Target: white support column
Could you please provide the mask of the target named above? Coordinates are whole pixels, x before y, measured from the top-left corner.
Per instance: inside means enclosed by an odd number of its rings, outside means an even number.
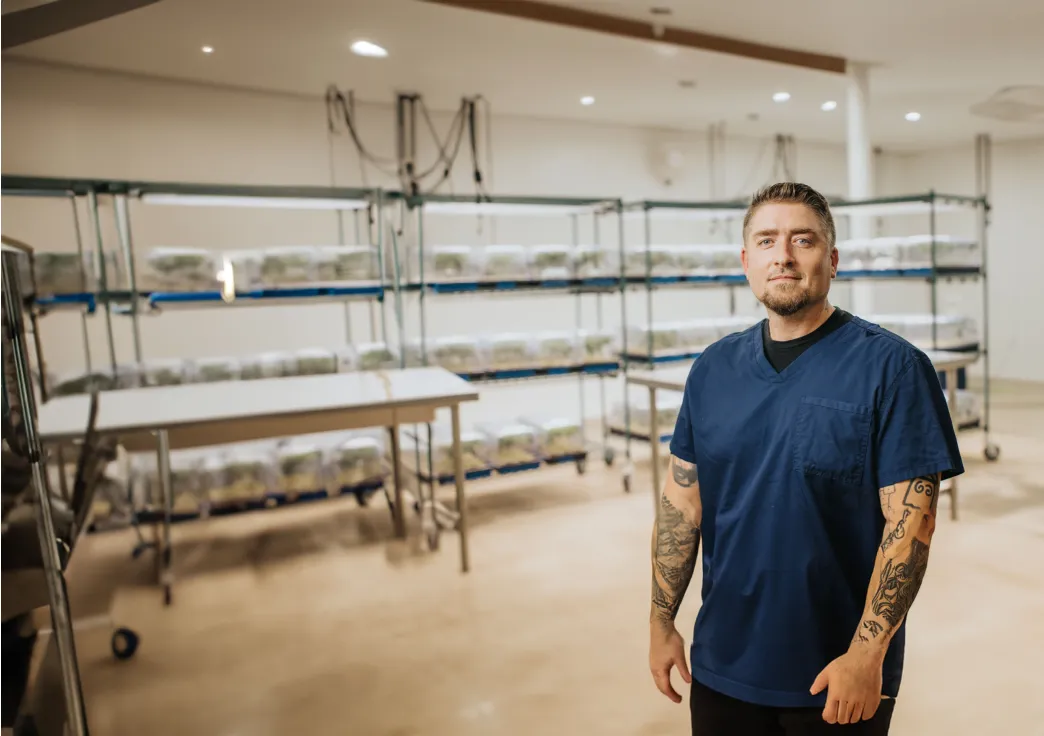
[[[850,62],[848,66],[848,86],[846,111],[847,121],[847,153],[848,197],[852,199],[865,199],[873,196],[873,156],[868,127],[869,83],[869,66]],[[866,315],[874,312],[873,288],[871,282],[854,282],[852,286],[852,308],[856,314]],[[855,214],[850,216],[850,238],[867,238],[873,236],[873,218]]]

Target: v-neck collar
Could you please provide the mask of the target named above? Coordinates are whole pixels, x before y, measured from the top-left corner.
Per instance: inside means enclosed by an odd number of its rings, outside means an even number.
[[[807,348],[787,366],[782,371],[777,372],[768,359],[764,352],[763,334],[765,319],[751,331],[751,346],[754,352],[754,360],[762,377],[771,382],[781,383],[800,372],[809,354],[834,340],[838,334],[843,333],[854,320],[850,320]]]

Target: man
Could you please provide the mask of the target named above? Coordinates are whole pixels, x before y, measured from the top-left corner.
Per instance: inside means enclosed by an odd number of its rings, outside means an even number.
[[[838,265],[834,223],[825,198],[806,185],[782,182],[756,193],[744,219],[742,263],[752,291],[767,309],[768,319],[750,329],[724,338],[707,349],[691,368],[671,445],[671,471],[660,498],[654,532],[650,665],[656,686],[676,703],[682,701],[669,680],[674,666],[691,686],[691,723],[695,736],[832,733],[886,735],[902,674],[906,616],[925,576],[941,481],[964,472],[940,382],[926,355],[895,335],[830,305],[827,295]],[[695,625],[690,676],[675,618],[694,570],[701,537],[703,541],[702,605]]]

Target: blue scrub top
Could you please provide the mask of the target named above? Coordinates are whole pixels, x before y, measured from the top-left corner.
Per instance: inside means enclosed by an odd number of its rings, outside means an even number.
[[[824,706],[827,692],[808,694],[814,679],[829,662],[846,652],[859,624],[884,527],[879,488],[939,471],[945,479],[964,472],[957,441],[937,373],[924,353],[880,326],[856,317],[810,347],[779,374],[765,358],[761,324],[716,342],[693,364],[670,448],[673,455],[697,465],[702,506],[703,602],[696,621],[691,653],[692,676],[708,687],[743,701],[774,707]],[[906,625],[893,637],[883,665],[883,694],[897,696],[901,679]]]

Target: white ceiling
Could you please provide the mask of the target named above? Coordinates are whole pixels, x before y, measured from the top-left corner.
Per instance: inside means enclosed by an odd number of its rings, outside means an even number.
[[[787,132],[803,140],[844,141],[845,77],[739,58],[407,0],[166,0],[154,5],[13,50],[9,55],[193,81],[319,95],[331,81],[365,101],[390,102],[396,91],[420,91],[432,108],[454,110],[461,95],[481,93],[490,100],[495,113],[587,120],[667,128],[701,129],[723,120],[731,133],[758,135]],[[827,0],[736,0],[694,3],[689,0],[559,0],[560,4],[650,20],[649,4],[674,8],[667,23],[768,44],[842,56],[871,64],[871,134],[875,144],[896,149],[969,142],[977,132],[989,132],[999,139],[1044,135],[1043,126],[990,121],[973,117],[967,109],[1008,85],[1044,84],[1044,3],[1039,0]],[[350,53],[348,46],[357,38],[372,39],[390,50],[387,59],[364,59]],[[781,106],[770,99],[777,90],[790,91],[792,99]],[[828,98],[840,102],[836,112],[822,113],[818,106]],[[923,115],[919,123],[906,123],[904,114],[914,109]],[[578,104],[583,94],[597,97],[593,107]],[[696,89],[680,89],[681,79],[695,80]],[[216,48],[211,56],[199,52],[204,43]]]

